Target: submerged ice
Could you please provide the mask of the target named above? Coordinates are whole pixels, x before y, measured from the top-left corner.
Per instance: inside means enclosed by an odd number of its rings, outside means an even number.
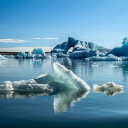
[[[109,96],[113,96],[114,94],[123,92],[123,86],[115,84],[114,82],[110,82],[106,83],[101,86],[95,85],[97,84],[93,85],[93,89],[94,93],[103,92],[103,93],[108,95]]]

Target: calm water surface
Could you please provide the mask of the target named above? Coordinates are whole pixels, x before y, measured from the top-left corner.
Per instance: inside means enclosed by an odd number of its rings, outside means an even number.
[[[0,60],[0,82],[7,81],[11,81],[26,80],[35,78],[40,75],[44,73],[53,73],[54,71],[53,67],[53,63],[57,61],[58,62],[74,72],[76,75],[86,81],[91,88],[91,92],[75,92],[74,90],[65,92],[60,92],[49,95],[42,93],[18,93],[14,92],[2,93],[0,95],[0,128],[9,127],[15,127],[19,128],[28,127],[45,127],[43,128],[52,127],[65,127],[63,128],[70,127],[108,127],[121,128],[128,127],[128,66],[128,61],[120,62],[108,61],[98,62],[94,62],[99,66],[92,66],[93,62],[88,62],[84,60],[77,59],[61,58],[50,58],[52,59],[40,60],[24,59],[26,60],[16,59]],[[102,93],[103,92],[95,93],[93,91],[93,85],[96,84],[101,85],[109,81],[124,86],[124,93],[118,93],[112,96]],[[116,65],[119,67],[112,67]]]

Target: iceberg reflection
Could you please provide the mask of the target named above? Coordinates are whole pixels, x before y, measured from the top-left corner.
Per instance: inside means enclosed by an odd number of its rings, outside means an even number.
[[[3,98],[9,99],[12,98],[28,98],[38,96],[51,95],[49,93],[45,92],[19,92],[8,90],[6,91],[0,91],[0,97]]]
[[[73,106],[75,102],[79,101],[84,98],[88,95],[90,91],[84,91],[73,89],[75,90],[69,90],[63,91],[55,95],[54,96],[54,112],[57,113],[66,112],[68,108],[69,107]]]

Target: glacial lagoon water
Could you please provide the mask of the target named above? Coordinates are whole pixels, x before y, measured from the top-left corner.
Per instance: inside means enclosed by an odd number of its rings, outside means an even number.
[[[57,92],[50,94],[46,93],[30,92],[15,92],[11,91],[7,92],[0,92],[0,128],[9,127],[19,127],[17,128],[29,127],[33,128],[38,127],[42,127],[47,128],[56,127],[60,128],[61,127],[65,128],[66,127],[92,127],[96,128],[102,127],[109,128],[107,127],[113,128],[117,128],[128,127],[128,61],[118,61],[120,62],[112,61],[94,61],[96,62],[81,60],[83,59],[58,58],[52,58],[50,59],[39,60],[31,59],[14,59],[0,60],[0,82],[7,81],[11,81],[26,80],[35,78],[40,75],[44,73],[54,73],[53,64],[54,62],[58,62],[63,65],[70,70],[79,77],[88,83],[91,88],[91,90],[87,92],[77,92],[73,90],[61,92]],[[109,94],[105,94],[101,92],[97,93],[93,92],[93,84],[102,85],[108,81],[113,82],[124,87],[123,93]]]

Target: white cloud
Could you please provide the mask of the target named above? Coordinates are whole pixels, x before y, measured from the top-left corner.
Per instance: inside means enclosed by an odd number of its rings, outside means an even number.
[[[0,39],[0,42],[5,43],[21,43],[30,42],[34,42],[32,41],[25,40],[19,39]]]
[[[42,38],[35,38],[33,39],[37,39],[37,40]]]
[[[60,38],[44,38],[42,39],[51,40],[58,39]]]

